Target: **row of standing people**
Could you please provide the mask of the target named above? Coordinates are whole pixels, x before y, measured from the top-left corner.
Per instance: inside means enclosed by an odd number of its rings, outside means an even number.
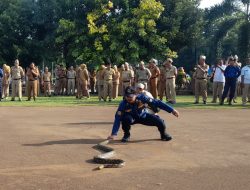
[[[32,95],[35,101],[37,96],[38,90],[38,84],[37,80],[40,75],[38,68],[32,62],[28,68],[27,67],[26,74],[23,68],[19,65],[19,61],[20,60],[16,59],[14,64],[15,65],[11,67],[5,64],[3,66],[3,70],[1,83],[1,94],[0,99],[4,98],[7,99],[9,95],[9,87],[11,82],[11,88],[12,92],[11,97],[11,101],[15,101],[15,97],[17,96],[19,101],[22,101],[22,85],[25,80],[24,78],[26,77],[26,85],[28,100],[31,100]]]
[[[250,61],[249,57],[246,61],[246,65],[241,70],[241,64],[238,60],[238,56],[230,56],[226,62],[222,59],[218,59],[216,64],[212,69],[211,77],[213,84],[213,96],[212,103],[216,103],[218,98],[220,105],[223,105],[226,98],[228,98],[229,105],[232,105],[233,100],[237,97],[237,87],[241,88],[243,92],[242,97],[242,104],[246,106],[247,100],[247,96],[249,100],[250,95],[249,91],[250,91]],[[199,96],[201,95],[203,100],[203,104],[207,104],[207,89],[209,66],[206,62],[206,56],[200,56],[199,62],[195,69],[193,76],[194,81],[195,79],[195,104],[199,104]]]

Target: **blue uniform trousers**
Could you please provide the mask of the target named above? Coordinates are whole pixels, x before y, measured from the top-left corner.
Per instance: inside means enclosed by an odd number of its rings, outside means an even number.
[[[233,98],[235,93],[236,88],[237,78],[226,78],[225,86],[224,89],[222,97],[222,100],[224,100],[227,96],[230,89],[229,98],[230,102]]]
[[[162,137],[163,136],[165,135],[165,131],[166,127],[164,121],[159,116],[147,113],[146,113],[145,117],[133,117],[131,114],[125,113],[122,120],[122,127],[125,136],[130,136],[130,133],[131,125],[137,124],[141,124],[149,126],[156,126],[158,129]]]

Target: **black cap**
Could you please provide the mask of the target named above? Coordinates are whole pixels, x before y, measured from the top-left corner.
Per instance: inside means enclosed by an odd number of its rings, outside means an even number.
[[[136,93],[135,89],[132,87],[130,86],[126,88],[125,91],[125,96],[128,97],[133,97]]]

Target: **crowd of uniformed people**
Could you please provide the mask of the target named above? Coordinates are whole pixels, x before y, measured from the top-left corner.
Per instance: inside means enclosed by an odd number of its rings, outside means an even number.
[[[166,59],[161,65],[156,59],[152,59],[148,62],[140,61],[135,67],[127,62],[119,66],[113,65],[109,62],[105,64],[100,65],[98,69],[88,69],[86,64],[80,64],[75,67],[71,66],[67,69],[62,65],[56,65],[52,74],[46,66],[42,71],[32,62],[25,70],[21,67],[18,59],[16,59],[12,67],[4,64],[0,72],[0,100],[9,98],[10,86],[11,90],[10,100],[15,101],[16,96],[21,102],[23,90],[27,97],[27,101],[34,100],[43,92],[43,96],[62,95],[76,96],[76,98],[90,98],[90,94],[97,94],[100,101],[110,101],[124,95],[124,90],[129,86],[143,86],[144,90],[150,92],[153,98],[163,100],[165,94],[167,103],[176,104],[176,89],[186,89],[190,86],[195,96],[195,104],[199,104],[199,96],[201,95],[203,104],[207,104],[208,83],[212,83],[213,98],[211,102],[214,103],[218,102],[222,105],[227,97],[230,106],[235,101],[240,92],[242,95],[242,104],[246,105],[249,99],[250,83],[250,59],[247,59],[242,68],[237,56],[231,56],[226,60],[218,59],[214,65],[210,66],[206,63],[206,57],[202,55],[199,60],[191,75],[187,75],[183,67],[176,68],[171,58]]]

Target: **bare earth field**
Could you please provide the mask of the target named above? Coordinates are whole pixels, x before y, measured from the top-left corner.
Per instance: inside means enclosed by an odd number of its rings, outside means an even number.
[[[90,162],[93,156],[100,153],[91,147],[105,139],[111,131],[113,119],[116,107],[86,107],[62,108],[36,108],[14,107],[0,107],[0,190],[48,190],[78,190],[82,189],[107,190],[161,189],[176,190],[250,190],[250,109],[224,109],[216,110],[180,109],[181,115],[178,120],[168,113],[161,112],[160,115],[167,121],[169,133],[175,138],[170,142],[163,142],[159,140],[159,134],[156,128],[138,125],[132,127],[131,142],[126,144],[115,141],[110,145],[116,150],[118,158],[126,160],[126,167],[118,169],[106,169],[98,171],[92,171],[97,165]],[[119,132],[118,140],[122,137],[122,131]]]

